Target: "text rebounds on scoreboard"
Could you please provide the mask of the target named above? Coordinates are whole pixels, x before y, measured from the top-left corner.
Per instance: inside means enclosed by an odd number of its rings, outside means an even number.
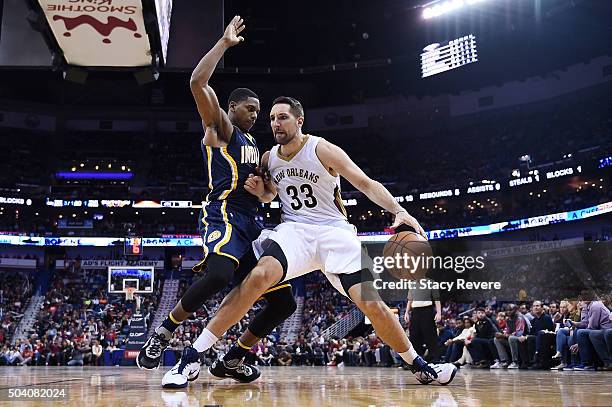
[[[431,76],[467,65],[478,61],[478,57],[475,36],[471,34],[449,41],[445,46],[438,43],[431,44],[425,47],[421,56],[421,66],[422,78]]]

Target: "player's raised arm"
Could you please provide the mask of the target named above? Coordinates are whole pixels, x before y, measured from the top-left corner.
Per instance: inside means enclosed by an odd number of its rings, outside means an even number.
[[[258,197],[259,200],[264,203],[269,203],[276,197],[277,191],[268,171],[268,163],[270,152],[266,151],[262,156],[258,174],[250,174],[245,183],[245,189],[250,193]]]
[[[391,194],[381,183],[370,178],[354,163],[344,150],[337,146],[324,140],[320,141],[317,147],[316,153],[324,166],[333,170],[348,181],[356,188],[363,193],[372,201],[384,209],[395,214],[394,228],[402,224],[406,224],[412,226],[416,232],[426,237],[425,232],[416,219],[407,213],[407,211],[399,205]]]
[[[190,81],[190,87],[197,105],[197,108],[207,131],[211,130],[216,132],[217,136],[224,141],[228,141],[233,131],[233,127],[225,111],[220,108],[218,99],[214,91],[209,85],[209,81],[216,66],[227,49],[244,41],[243,37],[239,35],[245,28],[243,21],[239,16],[235,16],[226,28],[224,34],[213,47],[200,61],[193,72]]]

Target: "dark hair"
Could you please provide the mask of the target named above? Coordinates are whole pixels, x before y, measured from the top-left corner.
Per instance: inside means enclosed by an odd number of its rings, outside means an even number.
[[[236,88],[231,92],[229,97],[228,100],[228,105],[232,102],[240,103],[241,102],[246,100],[250,97],[254,98],[259,99],[258,95],[254,92],[251,90],[247,88]]]
[[[290,112],[296,117],[304,117],[304,110],[301,103],[296,99],[291,97],[283,96],[275,98],[272,105],[281,104],[286,104],[290,106]]]
[[[475,311],[477,312],[480,311],[485,312],[485,309],[481,307],[477,307]]]
[[[592,301],[596,299],[597,297],[594,291],[589,289],[585,289],[581,291],[578,298],[581,301]]]

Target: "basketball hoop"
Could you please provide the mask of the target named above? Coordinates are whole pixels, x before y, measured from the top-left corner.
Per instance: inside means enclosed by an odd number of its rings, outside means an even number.
[[[134,287],[128,287],[124,289],[126,300],[127,301],[132,301],[134,300],[134,296],[137,289]]]
[[[136,313],[140,313],[140,309],[141,299],[139,296],[135,295],[137,290],[137,288],[133,287],[128,287],[124,289],[126,300],[127,301],[134,301],[135,299],[135,306],[136,304],[135,311]]]

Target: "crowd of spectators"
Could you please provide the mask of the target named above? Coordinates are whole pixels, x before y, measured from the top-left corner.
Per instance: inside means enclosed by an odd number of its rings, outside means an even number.
[[[578,298],[561,300],[549,294],[540,300],[511,303],[493,298],[485,301],[457,302],[450,300],[444,302],[438,327],[437,354],[443,355],[440,360],[474,368],[513,369],[611,370],[612,320],[610,316],[611,298],[609,291],[583,290]],[[0,274],[3,290],[0,364],[19,365],[98,365],[102,363],[104,350],[124,349],[129,329],[129,322],[134,310],[123,298],[111,298],[104,289],[107,271],[83,270],[73,261],[66,269],[56,271],[33,328],[26,339],[12,345],[8,342],[15,320],[6,317],[21,314],[27,297],[31,295],[32,279],[27,273],[5,272]],[[246,361],[254,364],[283,366],[296,365],[388,367],[403,365],[399,355],[382,342],[368,325],[360,324],[344,338],[336,338],[326,333],[326,329],[344,317],[354,306],[330,286],[319,272],[304,276],[305,296],[301,327],[294,342],[287,344],[278,329],[251,349]],[[191,345],[220,304],[226,290],[207,301],[199,310],[176,330],[168,348],[179,357],[184,347]],[[228,331],[205,355],[207,364],[225,354],[247,326],[262,304],[257,304],[242,320]],[[149,321],[160,299],[158,294],[143,297],[141,308]],[[180,282],[177,298],[181,296],[197,274],[188,273],[191,279]],[[418,349],[427,358],[431,350]],[[534,290],[529,298],[542,294]],[[409,333],[411,326],[403,324]]]
[[[583,173],[572,179],[549,180],[534,196],[526,189],[507,190],[486,195],[491,198],[476,205],[464,195],[446,200],[404,203],[408,210],[429,229],[469,226],[577,209],[608,201],[612,198],[607,175],[594,167],[599,158],[612,154],[610,139],[612,127],[607,93],[594,91],[586,100],[563,98],[534,107],[519,107],[441,121],[439,125],[419,131],[406,128],[405,118],[384,120],[383,125],[322,135],[344,148],[368,175],[382,182],[397,196],[466,186],[470,181],[493,180],[505,183],[515,168],[523,173],[529,168],[561,160],[565,167],[583,165]],[[186,200],[198,202],[205,198],[207,185],[200,146],[200,133],[188,132],[141,134],[105,134],[99,136],[124,141],[92,145],[91,137],[67,133],[57,147],[41,141],[35,135],[16,137],[8,130],[0,133],[0,137],[23,146],[4,153],[3,164],[11,168],[5,172],[25,183],[42,163],[56,168],[45,168],[44,173],[82,169],[94,171],[90,166],[99,163],[105,171],[109,165],[129,167],[134,176],[130,181],[107,184],[54,180],[50,186],[46,179],[32,198],[73,199]],[[58,208],[21,208],[35,212],[37,216],[4,216],[0,218],[0,231],[28,233],[103,236],[120,234],[128,229],[150,236],[177,233],[197,234],[196,214],[182,210],[160,216],[158,210],[142,211],[136,216],[135,210],[116,209],[113,214],[101,209],[104,219],[93,219],[93,228],[61,228],[58,224]],[[361,197],[359,206],[347,207],[351,221],[362,231],[379,231],[390,223],[389,215],[372,206],[347,183],[343,183],[344,198]],[[268,226],[278,222],[278,210],[263,210],[262,216]],[[270,147],[273,139],[264,133],[258,135],[262,151]],[[87,215],[76,209],[76,218],[68,218],[74,222],[92,220],[93,210]],[[58,162],[49,159],[48,150],[57,152]],[[589,179],[607,178],[593,188]],[[33,158],[42,153],[44,159],[25,159],[24,153]],[[17,189],[16,182],[7,182],[6,187]],[[589,183],[576,188],[577,181]],[[67,153],[62,145],[71,145]],[[530,157],[525,161],[519,161],[519,157]],[[540,170],[544,179],[545,168]]]
[[[43,303],[37,314],[35,323],[25,339],[12,346],[5,344],[0,352],[0,364],[43,365],[77,365],[90,364],[97,365],[102,363],[101,355],[104,350],[111,351],[125,347],[129,330],[129,322],[134,312],[134,305],[126,305],[124,297],[110,296],[106,290],[107,270],[82,270],[77,262],[72,262],[63,270],[57,270],[54,274]],[[155,290],[156,294],[142,296],[141,309],[147,320],[151,319],[159,300],[159,290]]]
[[[5,346],[14,333],[17,326],[22,317],[31,296],[32,296],[34,287],[32,275],[28,272],[17,272],[2,270],[0,274],[0,346]]]
[[[419,220],[426,230],[431,230],[482,225],[543,215],[582,209],[612,200],[612,190],[603,179],[596,179],[594,185],[589,182],[577,188],[571,187],[575,182],[556,187],[542,187],[531,192],[527,190],[505,197],[500,195],[475,201],[470,197],[439,200],[426,203],[403,203],[408,211]],[[70,221],[79,224],[89,219],[91,223],[91,227],[60,228],[56,215],[24,216],[14,220],[9,216],[0,218],[0,230],[4,232],[15,232],[46,236],[121,236],[127,233],[135,233],[145,236],[159,236],[173,234],[198,234],[197,210],[165,211],[161,209],[153,209],[142,212],[131,208],[103,214],[103,219],[90,220],[91,214],[71,217]],[[355,225],[360,232],[381,232],[392,223],[392,215],[371,203],[367,198],[360,196],[358,205],[347,207],[350,222]],[[266,227],[272,227],[280,222],[280,209],[261,208],[260,217]]]
[[[566,370],[592,371],[597,369],[612,371],[612,320],[610,314],[612,296],[608,294],[596,295],[593,291],[585,290],[577,301],[567,299],[545,303],[538,300],[531,303],[507,303],[498,307],[479,307],[473,308],[455,318],[438,323],[438,347],[443,356],[442,361],[454,363],[459,366],[467,365],[474,368],[501,369]]]

